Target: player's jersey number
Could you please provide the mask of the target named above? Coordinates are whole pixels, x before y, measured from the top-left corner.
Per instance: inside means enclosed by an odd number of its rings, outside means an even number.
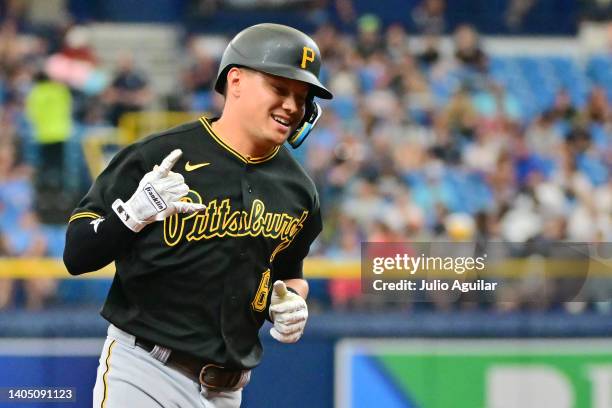
[[[259,285],[258,289],[251,304],[254,311],[260,312],[264,311],[266,307],[268,296],[270,289],[270,279],[271,273],[268,268],[262,275]]]

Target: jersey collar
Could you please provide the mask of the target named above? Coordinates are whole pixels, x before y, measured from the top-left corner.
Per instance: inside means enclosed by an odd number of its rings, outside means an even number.
[[[210,123],[209,119],[203,116],[199,118],[199,120],[210,135],[219,145],[231,153],[239,159],[245,163],[250,164],[255,164],[262,163],[271,159],[277,154],[280,149],[280,145],[275,147],[271,152],[264,156],[256,157],[244,156],[232,148],[223,141],[214,131]]]

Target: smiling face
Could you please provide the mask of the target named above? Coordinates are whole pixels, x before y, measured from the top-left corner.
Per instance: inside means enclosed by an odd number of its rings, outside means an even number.
[[[232,109],[237,109],[242,121],[245,132],[251,137],[254,144],[263,147],[272,147],[284,143],[295,129],[303,117],[309,90],[309,85],[303,82],[276,76],[244,68],[232,68],[228,74],[228,93],[235,97]],[[238,75],[240,77],[239,81],[234,81]]]

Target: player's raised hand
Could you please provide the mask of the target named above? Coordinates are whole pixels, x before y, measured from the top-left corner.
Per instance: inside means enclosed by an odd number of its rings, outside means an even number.
[[[139,232],[147,225],[153,222],[162,220],[176,213],[191,213],[204,210],[206,205],[180,201],[189,193],[189,188],[186,184],[182,175],[171,171],[173,167],[182,155],[181,149],[175,149],[149,172],[145,174],[131,198],[125,203],[119,198],[112,204],[112,208],[126,226],[135,232]]]
[[[163,159],[160,165],[155,165],[154,170],[160,178],[168,176],[174,166],[178,160],[182,155],[182,149],[175,149],[167,156]]]
[[[278,280],[274,282],[271,303],[269,310],[270,316],[275,326],[270,329],[270,335],[279,342],[288,343],[296,343],[301,337],[305,327],[308,316],[307,304],[303,298],[297,294],[292,292],[287,289],[285,282]]]

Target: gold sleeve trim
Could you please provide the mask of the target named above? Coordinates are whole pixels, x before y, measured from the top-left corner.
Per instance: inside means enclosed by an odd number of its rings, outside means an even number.
[[[101,216],[93,212],[80,212],[82,213],[77,213],[73,215],[69,218],[69,223],[77,219],[82,218],[90,218],[94,219],[102,217]]]

